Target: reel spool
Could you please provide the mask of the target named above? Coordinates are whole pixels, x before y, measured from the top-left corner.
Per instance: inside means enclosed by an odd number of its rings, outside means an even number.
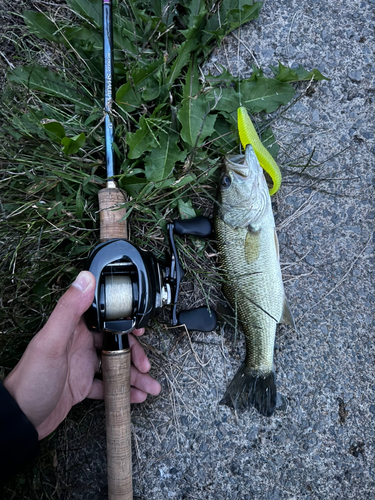
[[[123,239],[110,240],[100,244],[93,250],[88,259],[87,268],[96,277],[96,289],[93,302],[85,315],[88,327],[97,332],[102,331],[117,334],[117,342],[122,342],[119,337],[137,328],[145,327],[150,319],[162,306],[171,305],[171,326],[184,325],[190,330],[211,331],[216,327],[217,320],[215,311],[209,311],[207,307],[202,307],[176,313],[180,282],[184,274],[178,256],[174,240],[174,234],[207,237],[212,233],[211,221],[204,217],[197,217],[189,220],[177,220],[168,225],[169,244],[170,252],[166,255],[165,262],[159,262],[152,253],[143,250]]]
[[[133,296],[131,279],[129,276],[113,275],[106,275],[104,280],[105,294],[105,310],[106,308],[105,316],[107,320],[115,320],[121,318],[125,318],[131,315],[133,307]]]

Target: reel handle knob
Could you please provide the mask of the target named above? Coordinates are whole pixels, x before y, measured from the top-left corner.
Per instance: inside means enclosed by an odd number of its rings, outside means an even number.
[[[183,219],[178,219],[174,221],[174,233],[181,236],[184,235],[188,235],[202,237],[207,237],[211,235],[212,231],[212,225],[209,219],[203,216],[197,216],[197,217],[181,220]]]
[[[185,325],[188,330],[195,330],[205,332],[209,332],[215,329],[217,324],[217,317],[216,312],[212,309],[210,310],[206,307],[201,307],[189,310],[181,311],[178,316],[178,325]]]

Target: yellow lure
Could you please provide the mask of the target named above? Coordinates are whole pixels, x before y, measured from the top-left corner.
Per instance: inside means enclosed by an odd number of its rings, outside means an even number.
[[[251,144],[261,166],[270,176],[273,182],[273,186],[268,193],[272,195],[276,193],[280,187],[282,178],[280,170],[277,164],[269,152],[263,145],[257,133],[245,107],[239,107],[237,111],[238,125],[240,140],[244,150],[248,144]]]

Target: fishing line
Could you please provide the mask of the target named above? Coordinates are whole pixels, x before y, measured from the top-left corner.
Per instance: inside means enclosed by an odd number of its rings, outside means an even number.
[[[241,84],[241,77],[240,66],[240,49],[241,41],[240,43],[241,31],[241,26],[239,26],[238,31],[238,38],[239,38],[238,42],[237,57],[238,73],[238,77],[239,103],[239,107],[242,107],[242,103]],[[240,24],[241,22],[241,12],[240,14]]]
[[[242,22],[241,15],[241,0],[237,0],[239,1],[239,18],[238,37],[238,41],[237,58],[237,62],[238,68],[237,66],[238,74],[238,85],[239,103],[239,107],[242,107],[242,99],[241,88],[240,67],[240,49],[241,41],[240,43],[241,37],[241,26]],[[240,140],[240,153],[242,153],[242,145]]]

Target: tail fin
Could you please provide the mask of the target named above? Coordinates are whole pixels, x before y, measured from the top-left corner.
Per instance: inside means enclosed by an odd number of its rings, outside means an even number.
[[[273,414],[276,404],[276,386],[275,371],[264,373],[250,370],[243,364],[237,372],[227,389],[225,394],[220,403],[239,409],[247,410],[252,405],[263,415],[268,417]]]

